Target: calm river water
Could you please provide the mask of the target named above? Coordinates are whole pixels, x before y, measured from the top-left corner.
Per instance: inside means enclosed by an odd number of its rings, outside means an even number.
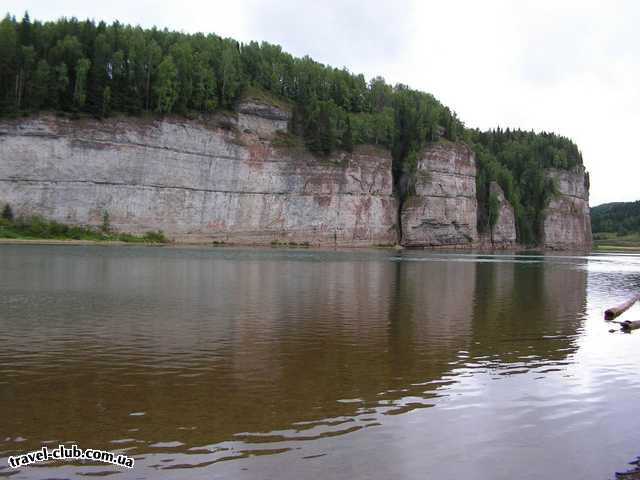
[[[446,254],[429,252],[268,250],[0,245],[0,475],[14,479],[71,478],[105,475],[115,479],[514,479],[608,479],[640,453],[640,333],[608,333],[612,325],[602,321],[603,310],[640,289],[640,257],[632,255],[563,256]],[[130,454],[137,462],[132,470],[92,463],[58,463],[10,470],[8,456],[66,442]],[[640,307],[635,307],[622,319],[640,319]]]

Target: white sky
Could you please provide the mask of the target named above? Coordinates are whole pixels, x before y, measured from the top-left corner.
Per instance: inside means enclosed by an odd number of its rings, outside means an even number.
[[[586,166],[591,174],[591,204],[640,199],[636,185],[640,172],[635,140],[640,123],[640,17],[640,2],[629,0],[592,1],[588,0],[461,0],[419,1],[286,0],[278,1],[240,0],[184,0],[180,1],[114,0],[93,3],[86,0],[2,0],[0,9],[20,17],[27,9],[33,19],[48,20],[64,16],[128,23],[193,32],[213,32],[243,41],[264,40],[282,45],[283,49],[297,56],[308,54],[316,60],[368,76],[383,75],[389,83],[401,82],[431,93],[456,111],[466,125],[484,129],[498,126],[553,131],[572,138],[582,150]]]

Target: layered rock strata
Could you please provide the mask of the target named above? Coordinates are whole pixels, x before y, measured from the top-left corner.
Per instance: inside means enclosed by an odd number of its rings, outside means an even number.
[[[18,215],[36,214],[68,224],[100,225],[105,211],[114,229],[133,233],[160,230],[177,241],[222,241],[238,243],[302,242],[318,245],[367,245],[395,243],[397,239],[396,218],[397,205],[392,193],[391,160],[388,153],[363,148],[349,155],[343,154],[320,160],[300,149],[275,147],[271,138],[286,127],[286,115],[280,111],[276,119],[257,116],[254,112],[201,122],[180,119],[146,120],[139,119],[81,120],[72,121],[49,116],[0,123],[0,203],[9,202]]]
[[[400,214],[402,225],[402,243],[407,246],[438,246],[467,247],[472,246],[478,241],[477,226],[476,174],[475,155],[466,145],[443,142],[431,146],[424,150],[422,157],[418,162],[415,190],[415,195],[410,196],[404,203]]]
[[[496,181],[490,183],[490,194],[496,198],[498,205],[498,216],[495,224],[488,233],[481,235],[481,243],[484,248],[509,248],[515,246],[517,242],[516,223],[514,210],[512,206],[506,198],[502,189]]]
[[[546,176],[554,181],[558,194],[552,198],[545,211],[542,232],[542,243],[545,248],[556,249],[568,249],[575,248],[579,249],[590,248],[592,244],[592,236],[589,203],[589,193],[588,176],[582,165],[570,171],[565,170],[549,169],[545,172]]]
[[[465,145],[443,141],[426,148],[418,161],[415,192],[400,205],[393,193],[392,163],[389,152],[371,147],[359,147],[353,154],[337,153],[327,158],[314,157],[286,133],[289,115],[285,110],[252,99],[241,104],[236,114],[222,114],[195,120],[171,117],[159,119],[115,118],[104,120],[71,120],[50,115],[0,121],[0,204],[9,203],[18,216],[38,215],[69,224],[100,226],[106,211],[113,229],[133,233],[161,230],[170,238],[182,242],[222,241],[236,244],[301,243],[323,246],[367,246],[398,243],[411,247],[485,247],[506,248],[517,246],[514,213],[498,184],[491,184],[491,192],[499,199],[499,217],[491,235],[479,237],[477,229],[476,168],[474,153]],[[582,166],[574,171],[550,170],[546,173],[556,184],[559,194],[550,201],[542,227],[544,247],[559,249],[590,247],[591,235],[587,178]]]

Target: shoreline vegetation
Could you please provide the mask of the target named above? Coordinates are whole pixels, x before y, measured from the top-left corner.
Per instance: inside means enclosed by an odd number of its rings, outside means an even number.
[[[640,201],[634,202],[616,202],[599,205],[591,208],[593,239],[594,247],[598,249],[604,249],[609,250],[613,249],[629,251],[637,250],[640,251]]]
[[[640,234],[633,234],[621,236],[613,234],[605,234],[597,233],[593,235],[593,244],[594,250],[609,250],[632,251],[640,251]]]
[[[178,241],[167,238],[161,230],[147,232],[141,235],[115,231],[111,228],[109,212],[103,211],[101,226],[77,225],[70,225],[47,219],[38,215],[21,216],[15,217],[11,205],[6,203],[0,214],[0,244],[88,245],[101,244],[123,245],[128,244],[158,245],[227,247],[254,248],[279,248],[348,250],[357,249],[379,249],[412,250],[397,244],[375,244],[362,247],[339,245],[315,245],[308,241],[274,240],[269,242],[248,244],[209,239],[201,241]],[[594,235],[593,251],[640,251],[640,235],[631,235],[625,238]],[[429,248],[421,248],[417,250],[461,250],[470,252],[497,251],[514,252],[537,251],[535,246],[514,245],[513,247],[495,249],[479,246],[463,247],[442,245]]]
[[[162,231],[151,231],[141,235],[113,231],[109,224],[109,218],[107,213],[103,213],[103,223],[100,227],[80,226],[74,226],[46,219],[38,215],[14,217],[10,204],[5,204],[0,221],[0,240],[4,243],[10,241],[45,242],[94,243],[103,242],[118,243],[165,244],[169,242]]]

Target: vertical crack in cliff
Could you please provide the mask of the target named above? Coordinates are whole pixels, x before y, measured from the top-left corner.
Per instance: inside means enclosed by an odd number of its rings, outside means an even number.
[[[400,196],[398,198],[398,206],[396,214],[397,218],[398,245],[402,245],[403,234],[402,221],[402,210],[404,203],[404,198]]]

